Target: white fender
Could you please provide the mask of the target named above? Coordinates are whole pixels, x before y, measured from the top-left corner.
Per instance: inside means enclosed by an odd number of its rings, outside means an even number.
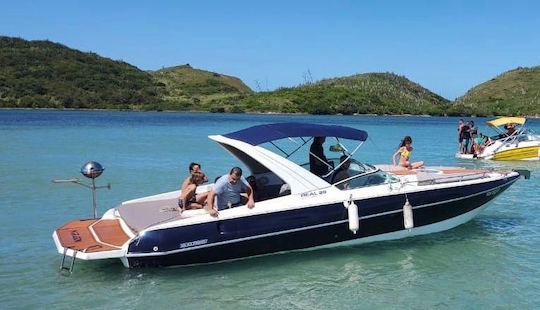
[[[409,202],[407,197],[406,196],[406,201],[403,207],[403,211],[404,225],[405,229],[411,230],[414,226],[413,212],[411,204]]]
[[[359,223],[358,208],[356,204],[354,202],[351,197],[350,201],[348,202],[344,202],[344,206],[346,207],[348,211],[349,228],[355,235],[359,229]]]

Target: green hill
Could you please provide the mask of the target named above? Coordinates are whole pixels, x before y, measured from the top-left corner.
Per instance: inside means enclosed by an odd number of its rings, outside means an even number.
[[[297,87],[279,89],[274,91],[258,93],[241,101],[239,105],[243,110],[252,111],[301,112],[315,114],[333,114],[337,113],[348,114],[360,113],[391,114],[443,114],[448,103],[448,100],[426,89],[402,76],[391,73],[367,73],[345,77],[322,80],[318,82],[305,84]]]
[[[174,110],[212,110],[210,109],[224,110],[233,103],[251,94],[252,90],[247,86],[238,78],[217,73],[192,68],[189,64],[179,66],[166,68],[156,71],[150,72],[155,79],[165,87],[161,97],[166,101],[167,107]]]
[[[160,88],[150,74],[122,61],[115,61],[97,55],[93,53],[86,53],[49,41],[29,41],[17,38],[0,37],[0,107],[105,108],[128,109],[137,109],[144,106],[152,108],[158,107],[161,101],[159,96]]]
[[[229,112],[271,112],[325,114],[375,114],[486,115],[540,115],[540,67],[514,69],[471,89],[463,96],[451,103],[446,99],[403,77],[392,73],[368,73],[323,80],[294,87],[282,88],[272,91],[254,93],[239,78],[197,69],[184,65],[147,72],[122,61],[116,61],[91,53],[86,53],[49,41],[32,41],[0,36],[0,107],[61,108],[86,108],[152,110],[179,110]]]
[[[475,114],[480,116],[491,115],[540,115],[540,66],[528,68],[520,67],[506,72],[488,81],[476,86],[471,89],[463,96],[457,99],[453,105],[451,110],[464,114]]]

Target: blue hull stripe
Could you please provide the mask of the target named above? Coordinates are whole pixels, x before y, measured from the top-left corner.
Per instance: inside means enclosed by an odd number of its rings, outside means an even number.
[[[360,229],[357,235],[353,235],[348,229],[347,211],[341,203],[317,207],[279,212],[268,215],[261,215],[182,227],[178,227],[148,232],[145,236],[131,243],[127,257],[131,266],[148,265],[178,265],[203,263],[317,246],[377,235],[404,229],[403,224],[402,207],[405,201],[404,194],[356,201],[360,214]],[[442,221],[470,211],[486,203],[502,192],[515,181],[517,177],[480,184],[466,188],[443,189],[408,194],[409,200],[414,207],[414,219],[416,227],[427,225]],[[183,248],[179,245],[189,243],[195,246]],[[382,212],[372,213],[377,205]],[[283,223],[276,225],[276,218]],[[441,196],[449,199],[441,201]],[[425,202],[422,206],[415,202]],[[155,246],[159,251],[153,251]]]

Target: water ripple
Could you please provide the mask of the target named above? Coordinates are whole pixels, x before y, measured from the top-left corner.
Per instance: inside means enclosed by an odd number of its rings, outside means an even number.
[[[0,129],[3,144],[0,153],[4,164],[0,168],[0,197],[3,215],[0,219],[0,286],[0,298],[3,308],[39,308],[70,309],[76,307],[103,309],[135,308],[238,309],[355,309],[497,308],[532,309],[540,298],[540,222],[539,209],[540,163],[499,163],[479,162],[467,163],[453,159],[456,118],[445,118],[338,116],[304,116],[161,113],[2,111],[0,115]],[[50,237],[54,228],[71,219],[87,217],[90,213],[90,193],[84,188],[52,185],[50,178],[77,176],[80,165],[91,158],[100,161],[108,168],[100,181],[113,183],[113,190],[98,192],[98,203],[100,212],[124,200],[176,188],[187,163],[197,158],[211,176],[223,174],[223,167],[237,164],[217,146],[201,136],[231,131],[255,124],[291,120],[347,125],[367,130],[372,138],[363,148],[358,157],[368,162],[389,162],[396,144],[404,133],[414,133],[415,157],[434,165],[463,165],[509,169],[530,169],[533,175],[529,181],[521,180],[493,201],[486,210],[475,219],[454,229],[435,234],[387,242],[287,253],[211,265],[175,268],[126,269],[116,260],[97,262],[77,262],[72,277],[58,275],[59,256]],[[533,120],[530,125],[540,133],[540,121]],[[433,147],[433,137],[438,137],[438,148]]]

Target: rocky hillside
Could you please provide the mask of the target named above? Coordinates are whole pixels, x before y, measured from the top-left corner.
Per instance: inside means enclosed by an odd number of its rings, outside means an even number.
[[[452,109],[468,114],[485,115],[540,115],[540,66],[528,68],[517,68],[506,72],[469,90],[465,95],[457,99]]]

